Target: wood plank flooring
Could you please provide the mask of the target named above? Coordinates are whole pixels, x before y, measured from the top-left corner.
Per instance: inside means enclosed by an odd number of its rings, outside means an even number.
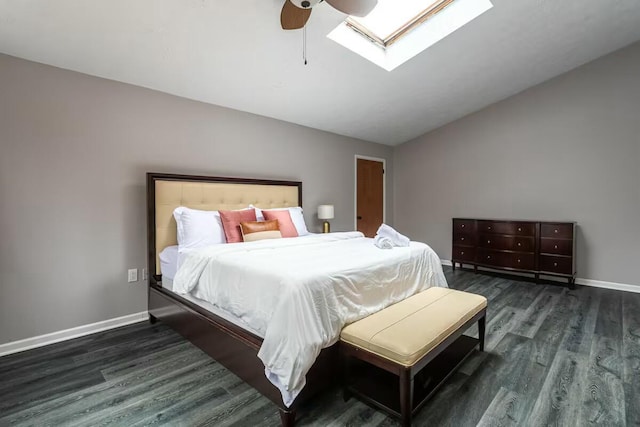
[[[548,425],[571,426],[601,425],[612,426],[640,425],[640,295],[609,290],[581,287],[572,291],[560,286],[541,285],[500,277],[476,274],[444,267],[450,287],[484,295],[489,299],[487,331],[487,353],[476,352],[423,409],[413,424],[417,426],[527,426]],[[278,426],[279,417],[275,406],[206,355],[162,324],[142,323],[0,358],[0,426]],[[298,425],[303,426],[397,426],[396,421],[354,399],[344,403],[339,389],[328,391],[300,410]],[[478,336],[475,326],[467,333]]]

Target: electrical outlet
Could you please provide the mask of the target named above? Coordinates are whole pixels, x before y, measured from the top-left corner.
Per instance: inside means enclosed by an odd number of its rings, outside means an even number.
[[[144,281],[148,280],[148,273],[147,269],[143,268],[142,271],[142,280]]]
[[[138,270],[136,269],[129,269],[128,272],[128,281],[129,283],[138,281]]]

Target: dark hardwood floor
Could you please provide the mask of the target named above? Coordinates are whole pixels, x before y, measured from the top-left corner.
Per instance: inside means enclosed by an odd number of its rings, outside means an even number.
[[[594,424],[611,426],[640,425],[640,294],[582,287],[572,291],[560,286],[540,285],[445,268],[450,287],[484,295],[489,299],[486,353],[475,353],[423,409],[415,421],[416,426],[533,426],[540,425],[583,426]],[[162,324],[141,323],[134,325],[0,358],[0,426],[144,426],[275,426],[280,424],[276,407],[203,353]],[[344,403],[339,390],[331,390],[300,411],[300,426],[396,426],[396,421],[354,399]]]

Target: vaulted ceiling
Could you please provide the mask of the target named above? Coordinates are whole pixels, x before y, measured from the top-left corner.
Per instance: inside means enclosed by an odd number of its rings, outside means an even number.
[[[282,31],[278,20],[283,0],[0,0],[0,52],[10,55],[210,103],[375,142],[396,145],[640,39],[640,0],[493,0],[494,8],[395,70],[388,73],[325,37],[346,17],[322,2],[315,7],[307,28],[308,66],[302,62],[302,31]]]

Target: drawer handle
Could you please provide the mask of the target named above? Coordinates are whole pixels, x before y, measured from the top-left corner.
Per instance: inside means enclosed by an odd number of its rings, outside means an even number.
[[[463,237],[462,236],[460,240],[463,241],[466,239]]]
[[[487,256],[487,259],[491,259],[491,256]]]
[[[491,242],[492,241],[488,240],[487,243],[490,244]]]
[[[463,224],[462,223],[461,228],[465,228],[465,224]]]
[[[520,263],[521,263],[521,259],[518,259],[517,262]]]
[[[521,243],[519,241],[518,244],[519,248],[521,245]]]
[[[554,249],[558,249],[558,245],[554,245]]]
[[[463,252],[462,250],[461,255],[464,255],[464,251]]]
[[[491,230],[491,226],[488,226],[487,229],[490,230]]]
[[[556,267],[558,266],[558,263],[556,262],[555,261],[553,265],[555,266],[553,267]]]
[[[558,233],[558,229],[555,229],[554,232],[557,233]]]
[[[519,232],[522,231],[521,227],[518,227],[518,230]]]

